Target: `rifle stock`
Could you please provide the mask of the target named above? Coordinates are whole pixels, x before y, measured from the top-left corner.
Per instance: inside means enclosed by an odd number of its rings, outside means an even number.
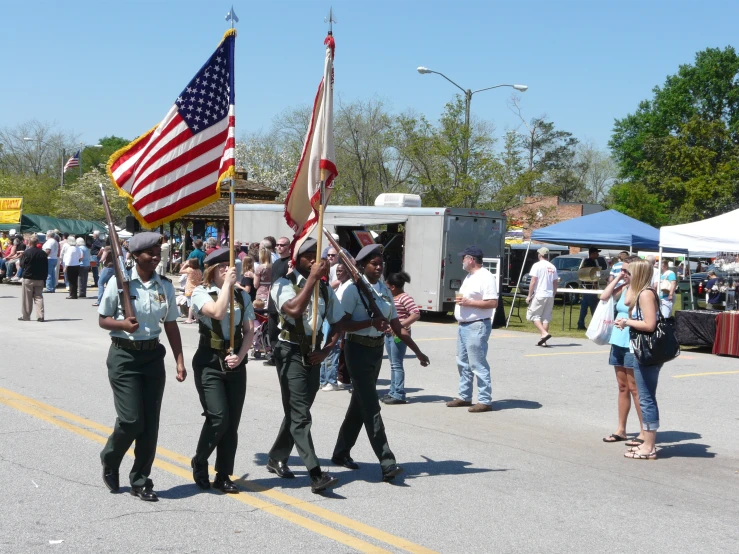
[[[112,253],[114,257],[114,269],[116,278],[121,294],[121,300],[124,317],[135,317],[130,293],[128,276],[125,271],[125,260],[115,226],[113,222],[109,204],[102,183],[99,184],[103,201],[108,229],[108,234]]]
[[[331,245],[336,251],[341,261],[349,271],[352,279],[367,301],[373,318],[378,318],[390,322],[383,315],[376,303],[374,295],[367,283],[355,265],[344,252],[337,242],[325,228],[323,228],[324,234]]]

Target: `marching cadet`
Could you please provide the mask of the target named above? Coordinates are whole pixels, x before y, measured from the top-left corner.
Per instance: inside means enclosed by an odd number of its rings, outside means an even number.
[[[113,492],[119,491],[119,466],[130,446],[135,440],[134,463],[129,476],[132,494],[145,501],[158,501],[150,474],[156,451],[161,404],[165,385],[165,372],[164,361],[166,350],[159,340],[162,322],[176,361],[178,381],[183,382],[187,375],[183,358],[180,333],[176,320],[178,316],[174,285],[165,277],[159,276],[155,270],[160,261],[160,233],[145,232],[136,235],[129,240],[129,249],[136,263],[130,271],[129,287],[134,311],[134,316],[125,317],[119,300],[118,283],[112,280],[106,288],[98,310],[100,327],[109,331],[112,342],[107,359],[108,375],[112,390],[117,417],[113,431],[101,453],[104,483]]]
[[[315,452],[311,435],[311,417],[310,410],[319,387],[321,362],[326,358],[337,339],[337,325],[344,315],[341,306],[332,289],[320,279],[328,274],[329,265],[326,260],[316,261],[316,240],[308,237],[299,249],[294,272],[273,282],[271,294],[279,315],[279,339],[274,349],[274,356],[281,389],[284,417],[276,440],[269,453],[267,470],[283,478],[295,478],[287,463],[294,445],[309,472],[312,492],[317,493],[335,485],[339,480],[322,471]],[[314,286],[319,281],[319,307],[315,330],[319,333],[315,344],[322,344],[321,330],[324,318],[332,325],[329,338],[324,348],[316,352],[311,352],[313,330],[312,321]]]
[[[238,440],[238,430],[246,392],[248,351],[253,339],[253,322],[255,315],[249,295],[242,290],[235,290],[236,268],[229,267],[230,253],[229,248],[222,248],[214,251],[204,259],[206,268],[202,284],[194,289],[192,296],[192,309],[199,321],[199,345],[192,362],[195,383],[204,412],[205,419],[195,454],[191,461],[194,481],[202,489],[209,490],[208,459],[215,448],[217,453],[215,467],[217,474],[212,487],[226,493],[239,493],[238,487],[229,479],[233,472]],[[230,354],[230,301],[234,296],[234,352]]]
[[[347,314],[342,328],[346,332],[344,347],[346,363],[353,386],[349,407],[339,433],[332,458],[334,464],[351,469],[358,469],[358,464],[351,458],[350,453],[364,424],[371,445],[380,462],[383,481],[390,481],[403,472],[389,446],[382,417],[376,387],[384,353],[384,333],[389,327],[416,355],[422,366],[429,365],[429,359],[418,347],[406,330],[400,324],[391,291],[381,279],[383,272],[382,244],[364,246],[355,259],[384,318],[371,316],[370,303],[354,282],[343,291],[341,303],[343,311]]]

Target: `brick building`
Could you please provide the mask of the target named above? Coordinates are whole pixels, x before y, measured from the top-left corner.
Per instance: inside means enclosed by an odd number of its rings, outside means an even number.
[[[532,231],[541,228],[574,218],[599,212],[606,210],[603,206],[596,204],[561,202],[557,196],[549,197],[526,197],[521,206],[505,211],[509,227],[523,227],[524,241],[529,241]]]

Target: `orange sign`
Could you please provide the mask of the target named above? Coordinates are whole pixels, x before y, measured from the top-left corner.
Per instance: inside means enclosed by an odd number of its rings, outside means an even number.
[[[0,224],[20,224],[23,198],[0,198]]]

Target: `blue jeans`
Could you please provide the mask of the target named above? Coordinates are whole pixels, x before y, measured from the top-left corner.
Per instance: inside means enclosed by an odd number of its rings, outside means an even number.
[[[91,264],[91,271],[93,278],[94,286],[98,286],[98,268],[97,263],[93,266],[92,267],[92,263]],[[98,256],[91,256],[91,262],[95,262],[97,262]]]
[[[640,407],[642,412],[643,426],[644,430],[651,431],[656,431],[659,427],[659,410],[656,398],[656,393],[660,369],[663,365],[641,366],[635,356],[634,359],[634,376],[639,396]]]
[[[391,379],[389,396],[399,400],[406,400],[406,395],[404,385],[404,376],[405,378],[403,363],[404,357],[406,353],[407,346],[404,342],[396,343],[393,336],[385,335],[385,344],[391,366]]]
[[[98,288],[97,303],[99,304],[102,299],[106,283],[114,276],[114,268],[110,267],[103,267],[100,272],[98,282]]]
[[[11,260],[13,261],[4,261],[5,270],[6,270],[5,278],[9,279],[13,277],[15,272],[15,260]]]
[[[488,343],[491,331],[491,320],[487,320],[468,323],[459,323],[458,330],[457,353],[457,363],[460,376],[459,387],[459,398],[465,401],[471,401],[473,390],[473,377],[477,376],[478,396],[478,403],[492,405],[492,392],[490,367],[487,361]]]
[[[586,295],[581,295],[581,304],[579,317],[578,322],[578,327],[580,328],[585,327],[585,319],[589,308],[592,316],[593,315],[598,304],[599,300],[598,296],[593,294],[588,294]]]
[[[48,269],[46,283],[46,288],[47,292],[55,292],[57,281],[58,279],[56,269],[57,271],[57,267],[58,259],[48,259]]]
[[[337,385],[337,379],[341,340],[339,339],[328,355],[321,364],[320,373],[320,386],[324,386],[328,383],[335,385]]]

